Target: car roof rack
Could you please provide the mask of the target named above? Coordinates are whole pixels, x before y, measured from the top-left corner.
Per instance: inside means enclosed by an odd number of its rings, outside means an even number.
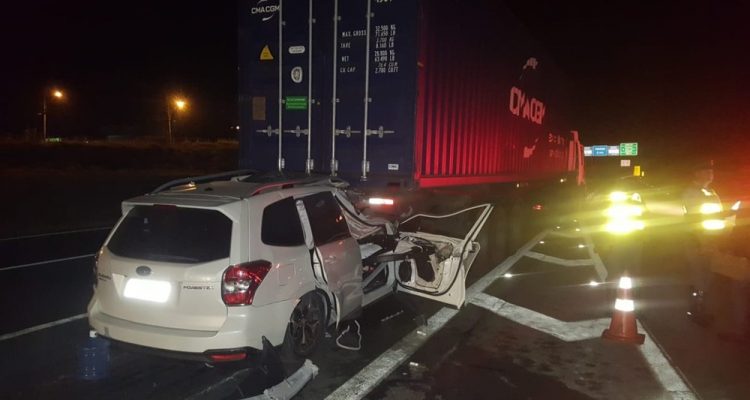
[[[350,184],[340,178],[334,176],[318,175],[306,176],[296,179],[290,179],[291,177],[287,175],[275,175],[276,181],[273,176],[263,176],[259,177],[251,176],[242,180],[246,182],[253,182],[264,183],[253,191],[249,196],[250,197],[273,190],[279,190],[303,186],[324,185],[339,188],[345,188]]]
[[[243,177],[257,175],[257,171],[249,169],[239,169],[241,170],[236,170],[219,173],[200,176],[176,179],[163,184],[147,194],[150,196],[181,185],[204,183],[221,180],[226,180],[239,177]]]

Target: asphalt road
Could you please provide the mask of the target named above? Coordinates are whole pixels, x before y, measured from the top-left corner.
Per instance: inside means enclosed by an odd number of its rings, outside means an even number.
[[[641,332],[649,334],[644,346],[608,342],[600,338],[602,329],[608,327],[614,301],[613,274],[606,278],[610,253],[602,252],[602,263],[584,232],[568,226],[540,235],[499,266],[474,266],[465,308],[454,310],[429,301],[415,301],[410,308],[397,298],[383,300],[367,310],[362,320],[363,349],[357,352],[339,349],[328,337],[312,360],[320,370],[297,397],[304,399],[399,399],[426,398],[611,399],[660,398],[750,399],[750,385],[747,381],[750,346],[719,341],[714,332],[691,324],[685,319],[686,295],[680,249],[668,236],[650,237],[644,241],[641,274],[636,277],[636,307]],[[258,394],[276,381],[274,375],[265,373],[258,360],[232,365],[211,366],[138,354],[111,348],[110,377],[93,383],[79,379],[79,352],[89,337],[84,313],[91,294],[90,277],[94,254],[106,236],[106,229],[0,240],[0,280],[4,287],[0,294],[0,355],[0,398],[79,398],[238,399]],[[419,324],[419,313],[427,318],[427,326]]]

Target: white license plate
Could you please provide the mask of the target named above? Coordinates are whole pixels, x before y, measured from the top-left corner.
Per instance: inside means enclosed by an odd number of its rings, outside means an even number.
[[[169,297],[171,290],[171,286],[169,282],[163,281],[132,278],[127,281],[124,292],[124,297],[129,298],[161,303],[166,302]]]

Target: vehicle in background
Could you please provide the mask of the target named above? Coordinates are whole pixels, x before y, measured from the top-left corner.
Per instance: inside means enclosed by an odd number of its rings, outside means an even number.
[[[122,203],[123,215],[96,256],[94,294],[88,308],[89,324],[100,336],[135,347],[155,350],[176,357],[215,362],[242,360],[263,347],[263,337],[273,345],[282,345],[285,353],[303,357],[313,353],[328,327],[357,316],[363,307],[398,291],[461,307],[465,301],[466,276],[481,248],[475,239],[493,208],[488,203],[443,216],[416,214],[396,225],[385,220],[366,217],[355,210],[344,190],[346,183],[337,178],[321,177],[282,180],[245,171],[172,181],[147,194]]]
[[[684,212],[683,208],[679,201],[678,189],[672,188],[661,188],[650,184],[646,178],[639,176],[626,176],[610,180],[603,180],[589,186],[586,205],[581,215],[587,226],[591,226],[595,230],[620,235],[624,235],[644,230],[647,225],[651,228],[660,224],[668,224],[681,222]]]
[[[735,216],[742,202],[733,200],[729,201],[723,200],[714,190],[704,190],[705,201],[695,210],[686,210],[682,196],[684,188],[677,184],[666,186],[651,183],[649,178],[641,176],[626,176],[609,181],[600,182],[588,193],[586,211],[583,218],[588,221],[600,231],[618,234],[627,234],[645,229],[656,230],[677,231],[685,229],[700,229],[710,232],[718,232],[730,233],[735,224]],[[687,227],[686,212],[701,215],[696,221],[696,226]]]
[[[443,213],[485,202],[496,206],[481,238],[489,266],[505,257],[534,229],[529,221],[553,221],[580,203],[584,178],[582,146],[569,118],[570,87],[563,73],[502,2],[481,0],[466,8],[464,2],[415,0],[391,1],[286,0],[281,7],[275,5],[259,6],[256,0],[240,0],[239,57],[240,167],[265,171],[314,173],[345,178],[360,194],[367,213],[400,216],[414,212]]]
[[[747,163],[745,154],[739,156],[734,160],[718,163],[715,186],[722,199],[729,200],[725,205],[731,202],[733,206],[737,200],[740,202],[736,215],[735,226],[732,233],[731,242],[732,252],[750,259],[750,164]]]

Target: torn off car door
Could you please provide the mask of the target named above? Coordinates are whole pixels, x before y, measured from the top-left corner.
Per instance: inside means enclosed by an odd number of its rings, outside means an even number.
[[[466,276],[480,249],[479,245],[475,240],[493,209],[492,204],[483,204],[445,215],[416,214],[401,223],[398,244],[394,253],[404,255],[403,259],[396,267],[397,290],[442,302],[460,308],[465,300]]]

